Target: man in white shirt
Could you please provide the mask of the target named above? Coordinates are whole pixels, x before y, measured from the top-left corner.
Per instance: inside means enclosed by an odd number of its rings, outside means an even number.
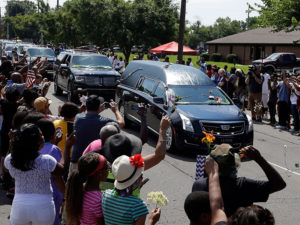
[[[114,57],[114,53],[112,53],[114,52],[110,53],[110,55],[108,59],[112,65],[113,63]]]
[[[124,66],[125,62],[124,62],[122,57],[120,55],[118,62],[118,63],[115,68],[118,72],[119,70],[119,73],[123,73],[124,69]]]
[[[188,58],[186,65],[193,67],[192,59],[190,58]]]
[[[263,74],[263,78],[262,91],[262,97],[263,111],[264,115],[263,118],[266,119],[268,118],[267,113],[268,109],[268,105],[269,93],[268,82],[270,78],[270,75],[266,72],[265,68],[262,68],[261,70]]]

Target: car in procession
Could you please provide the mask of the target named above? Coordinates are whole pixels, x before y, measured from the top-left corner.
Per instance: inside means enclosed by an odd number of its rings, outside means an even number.
[[[120,78],[120,74],[112,68],[112,64],[111,64],[106,56],[94,53],[84,52],[75,50],[71,51],[62,52],[57,58],[55,65],[54,88],[56,94],[59,95],[64,91],[68,93],[68,101],[78,102],[78,95],[95,94],[101,95],[107,99],[111,99],[115,97],[115,92],[118,82]]]
[[[229,143],[237,150],[245,146],[253,144],[253,123],[251,117],[245,113],[235,105],[233,101],[203,73],[199,70],[195,68],[183,65],[160,62],[137,60],[129,63],[121,77],[120,83],[118,87],[116,99],[119,104],[120,110],[124,116],[127,127],[131,123],[140,123],[140,118],[137,112],[140,104],[142,103],[148,107],[147,114],[147,119],[148,129],[157,134],[159,133],[160,121],[163,115],[168,115],[172,122],[171,126],[168,131],[167,151],[179,149],[194,149],[198,150],[200,154],[207,154],[207,146],[200,141],[205,136],[203,132],[212,133],[216,138],[213,144]]]
[[[56,57],[53,50],[51,48],[34,46],[32,47],[30,47],[26,48],[26,52],[23,54],[27,56],[25,60],[29,63],[33,62],[37,57],[41,57],[41,60],[43,60],[47,58],[48,66],[46,72],[46,76],[51,80],[53,80],[54,74],[54,64],[56,60]]]

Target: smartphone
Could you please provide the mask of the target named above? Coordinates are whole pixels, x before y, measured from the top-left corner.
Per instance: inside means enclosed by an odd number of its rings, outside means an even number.
[[[72,133],[74,129],[74,123],[69,121],[67,123],[67,137],[69,137]]]
[[[110,108],[110,103],[109,102],[105,102],[105,108]]]

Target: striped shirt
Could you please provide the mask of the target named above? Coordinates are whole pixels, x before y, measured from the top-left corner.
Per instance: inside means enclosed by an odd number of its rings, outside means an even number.
[[[84,192],[83,199],[82,208],[82,212],[80,220],[80,224],[83,225],[93,225],[97,224],[97,218],[101,218],[103,217],[102,208],[102,192],[100,191],[91,191],[87,192]]]
[[[102,207],[104,216],[105,224],[108,225],[134,225],[137,219],[142,216],[148,214],[148,210],[146,205],[141,199],[136,197],[132,195],[123,197],[118,195],[116,196],[113,195],[113,190],[106,190],[103,194],[102,203]]]

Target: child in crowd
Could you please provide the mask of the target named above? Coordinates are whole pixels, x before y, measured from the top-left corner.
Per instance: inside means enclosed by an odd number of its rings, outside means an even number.
[[[38,121],[37,124],[40,129],[41,130],[45,140],[44,147],[40,150],[40,154],[46,154],[50,155],[55,158],[57,162],[60,162],[62,158],[62,154],[61,150],[56,146],[57,145],[51,144],[55,142],[55,129],[54,125],[50,120],[43,118]],[[59,216],[60,208],[62,203],[64,190],[65,186],[63,181],[62,176],[57,176],[53,177],[53,175],[51,179],[51,184],[53,191],[53,198],[55,205],[56,215],[54,225],[59,225]]]
[[[123,225],[136,225],[134,224],[144,225],[146,220],[146,215],[148,214],[148,210],[146,204],[139,198],[133,195],[132,194],[134,190],[141,187],[142,182],[143,178],[144,164],[144,160],[140,154],[130,157],[123,155],[119,157],[113,162],[112,169],[113,174],[115,178],[114,184],[115,188],[111,190],[106,190],[103,194],[102,205],[105,222],[106,225],[122,224]],[[153,225],[157,223],[159,219],[160,215],[160,210],[161,209],[157,208],[152,211],[149,217],[148,225]],[[114,207],[117,205],[118,206],[118,210]]]
[[[99,188],[100,182],[105,180],[108,174],[109,165],[104,156],[96,153],[90,152],[80,158],[78,162],[78,170],[73,171],[67,183],[66,196],[66,207],[67,219],[69,224],[99,225],[104,225],[104,220],[102,210],[102,193]]]

